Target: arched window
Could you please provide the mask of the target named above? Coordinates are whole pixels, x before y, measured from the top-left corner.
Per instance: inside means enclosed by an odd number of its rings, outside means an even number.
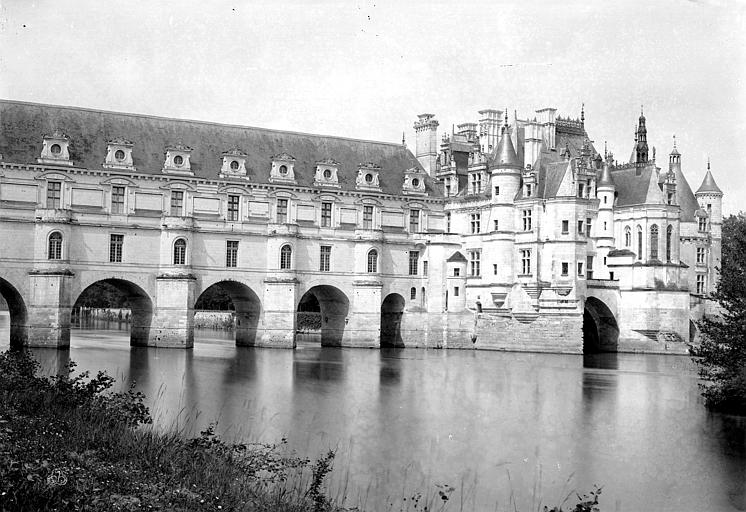
[[[373,249],[368,252],[367,263],[367,273],[378,273],[378,254],[377,250]]]
[[[669,262],[671,261],[672,243],[673,226],[669,224],[666,231],[666,261]]]
[[[415,287],[412,287],[410,290],[410,298],[411,300],[415,300],[417,295],[417,291]]]
[[[630,247],[632,242],[631,230],[629,226],[628,225],[625,229],[625,247]]]
[[[292,250],[291,246],[286,244],[287,245],[283,245],[280,251],[280,269],[290,269],[292,260]]]
[[[187,244],[185,239],[179,238],[174,242],[173,261],[174,265],[182,265],[186,264],[186,254]]]
[[[658,249],[659,233],[658,226],[654,224],[650,229],[650,260],[658,260]]]
[[[61,233],[55,231],[49,235],[48,244],[48,260],[62,260],[62,246],[63,238]]]
[[[641,226],[637,225],[637,259],[640,260],[642,259],[643,241],[643,232]]]

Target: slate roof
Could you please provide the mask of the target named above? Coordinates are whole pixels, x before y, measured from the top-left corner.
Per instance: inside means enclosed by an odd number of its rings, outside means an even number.
[[[497,147],[493,152],[491,156],[491,161],[490,168],[503,167],[509,167],[520,168],[521,166],[510,135],[509,131],[505,129],[498,143]]]
[[[449,257],[446,261],[449,262],[467,262],[467,260],[461,252],[457,251]]]
[[[402,144],[380,142],[198,121],[166,118],[147,115],[111,112],[82,108],[0,100],[0,151],[5,161],[36,164],[42,150],[42,135],[61,128],[70,138],[69,152],[75,166],[101,170],[105,157],[108,140],[120,137],[133,141],[133,159],[138,173],[162,175],[165,147],[180,142],[195,149],[191,154],[191,169],[197,178],[217,179],[224,152],[236,147],[247,155],[246,165],[250,182],[268,183],[272,156],[285,152],[295,157],[295,175],[299,185],[313,186],[315,163],[329,157],[341,163],[339,174],[340,189],[355,190],[358,164],[370,162],[381,166],[380,179],[382,191],[389,194],[401,194],[405,169],[421,167],[414,155]],[[441,195],[430,178],[425,177],[428,195],[437,197]]]
[[[722,191],[716,184],[711,172],[708,167],[708,170],[702,183],[698,189],[696,193],[713,193],[722,195]]]

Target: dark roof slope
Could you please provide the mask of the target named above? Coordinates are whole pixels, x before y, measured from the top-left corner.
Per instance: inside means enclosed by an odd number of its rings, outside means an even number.
[[[697,193],[711,193],[718,194],[722,195],[722,191],[716,184],[711,172],[708,167],[708,170],[702,183],[700,187],[698,188]]]
[[[616,205],[621,207],[625,206],[647,204],[655,204],[660,203],[660,196],[655,196],[654,189],[658,189],[658,178],[655,169],[655,164],[651,164],[638,167],[629,164],[617,167],[612,170],[612,179],[615,184],[618,197]]]
[[[422,167],[412,153],[401,144],[379,142],[197,121],[165,118],[146,115],[110,112],[89,109],[0,100],[0,150],[5,160],[21,163],[35,163],[41,152],[43,135],[60,129],[70,137],[70,155],[75,165],[99,170],[105,158],[108,140],[119,137],[133,141],[133,159],[139,173],[162,174],[165,147],[180,141],[193,148],[191,155],[191,168],[195,177],[216,179],[221,166],[222,154],[235,146],[247,154],[246,167],[251,182],[267,183],[273,155],[286,152],[296,158],[295,173],[298,185],[313,186],[315,163],[329,157],[340,163],[339,181],[342,189],[354,190],[359,163],[371,162],[381,166],[380,181],[383,193],[400,194],[405,170]],[[428,176],[426,186],[430,196],[440,196]]]

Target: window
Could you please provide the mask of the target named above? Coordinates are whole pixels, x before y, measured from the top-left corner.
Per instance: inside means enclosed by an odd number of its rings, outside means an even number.
[[[696,293],[700,295],[701,295],[705,294],[706,288],[705,275],[703,274],[697,274],[696,279]]]
[[[578,197],[584,197],[585,187],[583,183],[579,183],[578,186]]]
[[[56,209],[61,208],[61,193],[62,183],[55,181],[49,181],[47,184],[47,195],[46,208],[54,208]]]
[[[331,227],[332,211],[332,202],[322,202],[321,215],[321,227]]]
[[[481,173],[477,172],[470,175],[471,181],[471,193],[476,194],[480,193],[482,189],[481,187],[482,183],[482,177]]]
[[[411,300],[415,300],[417,295],[417,292],[415,287],[412,287],[410,290],[410,298]]]
[[[186,249],[187,247],[186,240],[182,238],[178,238],[174,243],[173,256],[173,261],[174,265],[186,265]]]
[[[493,264],[493,274],[496,275],[497,275],[498,271],[498,266],[497,264]]]
[[[445,183],[444,187],[445,191],[444,195],[448,198],[451,194],[451,189],[450,178],[445,178],[444,184]]]
[[[320,258],[319,271],[326,272],[330,271],[331,246],[320,246]]]
[[[469,251],[470,276],[474,277],[479,277],[481,274],[481,251],[477,250]]]
[[[363,207],[363,229],[373,229],[373,206],[367,205]]]
[[[604,196],[603,199],[603,203],[606,204],[607,204],[607,196]]]
[[[531,250],[520,250],[521,258],[521,265],[522,263],[521,274],[524,275],[531,275]]]
[[[494,195],[497,196],[500,194],[500,188],[499,186],[495,186],[494,189]]]
[[[580,220],[578,220],[577,223],[577,230],[578,234],[583,235],[584,233],[584,221]]]
[[[228,200],[227,221],[238,221],[239,217],[239,195],[229,195]]]
[[[587,279],[593,279],[593,256],[587,256],[586,261],[586,275]]]
[[[453,271],[453,276],[456,277],[460,277],[460,268],[454,268]]]
[[[116,214],[120,214],[124,213],[125,187],[123,186],[112,186],[111,207],[111,213]]]
[[[429,269],[428,261],[423,261],[423,275],[426,276],[428,275]]]
[[[530,184],[526,184],[525,188],[526,190],[526,197],[531,197],[532,193],[532,185]]]
[[[630,247],[631,245],[631,230],[629,226],[625,227],[625,236],[624,234],[625,242],[625,247]]]
[[[650,259],[654,260],[658,260],[658,248],[659,234],[657,225],[652,225],[650,229]]]
[[[562,234],[568,234],[569,232],[569,221],[567,220],[562,220]]]
[[[562,262],[561,267],[561,275],[564,276],[568,276],[569,272],[569,263],[567,262]]]
[[[123,243],[124,236],[120,234],[110,234],[110,246],[109,261],[116,263],[122,263]]]
[[[50,149],[51,149],[51,153],[55,155],[59,155],[61,152],[61,146],[58,144],[53,144]]]
[[[471,234],[480,233],[481,229],[481,213],[475,213],[470,215]]]
[[[671,261],[672,247],[672,242],[673,226],[669,224],[667,228],[666,235],[666,261],[669,262]]]
[[[409,217],[409,230],[412,234],[420,231],[420,209],[411,209]]]
[[[667,203],[668,205],[672,205],[673,203],[674,194],[672,193],[668,193],[667,196]]]
[[[605,220],[603,223],[603,230],[606,231],[607,229],[607,223]]]
[[[234,170],[238,170],[239,166],[239,165],[238,161],[234,160],[230,162],[230,169],[236,171]]]
[[[176,155],[173,160],[174,164],[177,166],[181,166],[183,163],[183,157],[180,155]]]
[[[116,150],[115,155],[114,154],[116,160],[119,161],[120,161],[124,160],[125,156],[125,154],[123,150],[119,149],[120,150]]]
[[[226,267],[231,268],[237,267],[238,245],[238,241],[232,241],[228,240],[230,241],[226,241]]]
[[[62,244],[63,238],[61,232],[54,232],[49,235],[48,244],[48,260],[62,260]]]
[[[280,251],[280,269],[291,269],[292,263],[292,250],[291,246],[286,244],[287,245],[283,245]]]
[[[642,260],[643,238],[643,234],[641,226],[637,225],[637,235],[638,242],[637,247],[638,251],[637,252],[638,260]]]
[[[705,262],[705,248],[699,246],[696,250],[696,263],[699,264],[704,264]]]
[[[592,219],[588,218],[586,220],[586,236],[589,237],[591,236],[591,220]]]
[[[459,296],[459,287],[454,287],[454,296],[457,297]]]
[[[288,199],[277,199],[276,210],[277,223],[288,223]]]
[[[368,252],[367,263],[367,273],[374,273],[378,272],[378,253],[374,248]]]
[[[698,230],[702,232],[707,230],[707,219],[704,217],[699,217],[698,220]]]
[[[172,216],[181,216],[182,214],[184,191],[171,191],[171,201],[170,212]]]
[[[583,274],[583,262],[577,262],[577,272],[578,276],[582,276]]]
[[[286,165],[281,165],[279,168],[279,173],[284,176],[287,175],[288,171],[288,169]]]
[[[523,231],[531,231],[532,229],[532,211],[530,210],[523,210],[522,213],[522,221]]]
[[[496,219],[492,222],[494,222],[494,231],[498,231],[499,229],[499,223],[497,219]]]
[[[418,273],[419,251],[409,251],[409,275],[417,275]]]
[[[448,212],[446,214],[446,233],[450,233],[451,231],[451,214],[452,213]]]

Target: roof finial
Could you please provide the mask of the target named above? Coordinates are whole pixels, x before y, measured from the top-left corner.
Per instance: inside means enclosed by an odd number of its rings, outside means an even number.
[[[642,103],[641,106],[641,116],[644,116],[643,107]]]
[[[605,139],[604,144],[604,159],[607,160],[608,160],[607,142]]]
[[[584,111],[584,103],[582,103],[581,106],[581,124],[584,124],[584,118],[585,120]]]
[[[402,146],[404,146],[406,147],[405,133],[403,130],[402,135]]]
[[[673,134],[673,148],[675,149],[677,148],[676,143],[676,136],[677,135]]]
[[[707,161],[707,170],[710,171],[710,158],[708,154]]]

